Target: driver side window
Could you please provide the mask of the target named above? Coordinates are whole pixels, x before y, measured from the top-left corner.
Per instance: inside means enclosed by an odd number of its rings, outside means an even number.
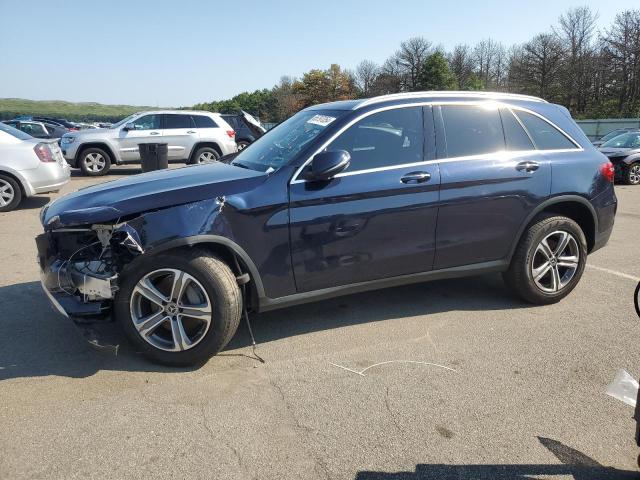
[[[407,107],[394,109],[376,113],[363,118],[350,127],[331,143],[326,150],[345,150],[351,155],[350,166],[344,171],[351,172],[423,161],[423,145],[424,141],[422,107]]]
[[[136,130],[153,130],[160,129],[160,115],[154,114],[146,115],[139,118],[133,121],[135,131]]]

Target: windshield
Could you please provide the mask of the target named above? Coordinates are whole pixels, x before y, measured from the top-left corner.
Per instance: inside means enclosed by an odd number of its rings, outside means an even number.
[[[231,164],[268,173],[276,170],[285,165],[308,144],[318,136],[329,125],[337,118],[346,112],[335,110],[314,110],[300,112],[273,128],[236,156]]]
[[[138,114],[137,113],[129,116],[110,126],[109,128],[114,129],[119,127],[133,120]]]
[[[4,123],[0,122],[0,131],[4,132],[20,140],[27,140],[33,138],[32,136],[13,127]]]
[[[624,148],[636,148],[640,147],[640,132],[636,133],[628,133],[619,135],[604,143],[601,147]]]

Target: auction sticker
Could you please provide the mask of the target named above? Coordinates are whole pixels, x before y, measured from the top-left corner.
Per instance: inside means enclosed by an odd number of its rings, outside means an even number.
[[[314,115],[314,116],[310,118],[306,123],[318,125],[324,127],[325,127],[335,120],[336,117],[329,116],[325,115]]]

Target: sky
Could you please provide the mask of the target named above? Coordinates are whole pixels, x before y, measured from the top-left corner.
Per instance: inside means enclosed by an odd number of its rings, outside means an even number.
[[[472,44],[488,36],[507,45],[523,42],[553,26],[562,12],[586,2],[563,0],[486,0],[478,1],[456,0],[440,1],[418,0],[273,0],[269,1],[141,0],[78,1],[74,0],[0,0],[0,98],[14,97],[38,100],[59,100],[155,106],[188,106],[200,102],[229,98],[240,92],[273,87],[283,75],[298,76],[313,68],[328,68],[332,62],[352,70],[363,58],[381,63],[398,48],[400,42],[413,36],[422,36],[449,49],[459,43]],[[605,28],[621,10],[640,7],[638,0],[588,0],[588,5],[599,14],[598,27]]]

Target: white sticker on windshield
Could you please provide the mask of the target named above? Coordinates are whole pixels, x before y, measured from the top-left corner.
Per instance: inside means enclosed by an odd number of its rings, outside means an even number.
[[[335,117],[324,115],[315,115],[307,121],[307,123],[322,126],[324,127],[328,125],[337,118]]]

